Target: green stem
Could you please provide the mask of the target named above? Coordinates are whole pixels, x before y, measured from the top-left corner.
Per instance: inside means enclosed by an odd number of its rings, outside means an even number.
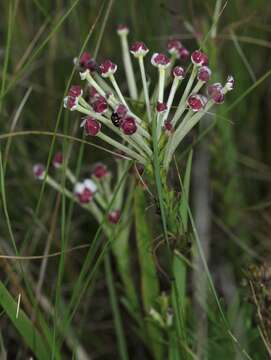
[[[144,65],[144,61],[142,56],[141,56],[137,59],[139,60],[139,64],[141,75],[143,87],[144,94],[146,106],[148,118],[149,122],[151,123],[152,116],[151,115],[151,111],[149,94],[147,84],[145,69]]]
[[[108,251],[106,251],[104,258],[105,271],[110,300],[111,305],[113,314],[115,328],[119,354],[121,360],[127,360],[129,359],[126,341],[119,307],[116,291],[114,284],[113,274],[111,264],[110,257]]]

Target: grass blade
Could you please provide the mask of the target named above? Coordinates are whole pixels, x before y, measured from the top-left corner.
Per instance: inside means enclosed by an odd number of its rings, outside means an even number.
[[[45,344],[41,336],[31,321],[21,309],[19,310],[18,317],[16,317],[17,307],[17,302],[13,298],[2,282],[0,282],[0,303],[5,312],[14,325],[21,335],[25,342],[33,352],[36,355],[37,359],[44,360],[48,360],[50,357],[47,344]]]

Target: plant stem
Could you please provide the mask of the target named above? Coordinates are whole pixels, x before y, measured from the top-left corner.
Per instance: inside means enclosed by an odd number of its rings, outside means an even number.
[[[127,360],[129,359],[126,341],[125,338],[125,334],[123,328],[122,320],[118,303],[116,291],[114,284],[113,274],[111,265],[110,256],[107,250],[104,256],[104,261],[106,278],[109,294],[113,315],[117,341],[120,358],[122,360]]]
[[[128,104],[126,102],[119,87],[113,74],[109,76],[110,81],[111,81],[114,88],[118,96],[121,101],[126,107],[129,110]]]
[[[133,100],[136,100],[138,97],[138,95],[136,83],[133,69],[131,59],[128,43],[127,34],[121,34],[120,37],[122,49],[123,60],[127,81],[128,86],[130,95]]]
[[[151,124],[152,119],[149,94],[147,83],[145,70],[143,57],[141,56],[137,59],[139,60],[139,64],[141,75],[143,87],[144,94],[146,106],[148,119]]]
[[[173,117],[172,122],[173,126],[175,125],[185,110],[186,108],[185,103],[191,89],[197,73],[197,69],[196,66],[194,66],[188,82],[184,91],[182,97],[175,113]]]

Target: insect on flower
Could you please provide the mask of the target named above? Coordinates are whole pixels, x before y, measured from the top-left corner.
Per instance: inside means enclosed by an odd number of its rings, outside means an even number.
[[[114,126],[115,125],[116,127],[120,127],[121,120],[121,116],[116,112],[113,112],[111,116],[111,120]]]

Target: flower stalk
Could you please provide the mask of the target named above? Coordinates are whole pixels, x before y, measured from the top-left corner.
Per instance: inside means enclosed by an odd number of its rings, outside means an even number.
[[[126,75],[129,92],[130,95],[133,100],[137,100],[138,96],[137,88],[133,69],[129,50],[128,39],[128,35],[129,31],[128,27],[124,25],[120,25],[117,30],[118,36],[119,34],[122,49],[122,53],[125,72]]]

